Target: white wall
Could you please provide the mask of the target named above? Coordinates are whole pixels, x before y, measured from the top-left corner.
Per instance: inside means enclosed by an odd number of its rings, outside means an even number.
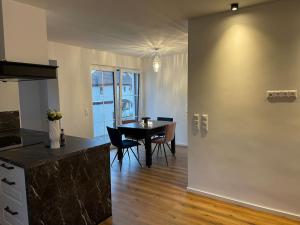
[[[19,100],[18,83],[8,83],[0,82],[0,112],[5,111],[18,111],[20,106],[19,105]]]
[[[151,57],[144,58],[142,62],[143,72],[143,104],[144,110],[143,114],[155,118],[159,116],[168,117],[173,117],[177,123],[176,132],[176,143],[182,145],[187,145],[187,90],[188,68],[188,56],[187,52],[178,54],[162,56],[161,61],[162,66],[160,71],[157,73],[153,72],[152,63],[153,58]]]
[[[2,6],[2,11],[0,14],[3,18],[3,30],[0,30],[0,36],[4,36],[4,43],[0,43],[5,47],[5,55],[0,59],[5,59],[10,61],[45,64],[48,63],[47,50],[47,35],[46,12],[45,10],[12,0],[1,0],[0,3]]]
[[[300,89],[300,2],[296,0],[285,0],[243,9],[236,14],[230,12],[189,20],[189,90],[188,94],[189,106],[189,166],[188,171],[189,177],[188,186],[195,191],[202,191],[232,199],[273,209],[300,216],[299,192],[300,180],[300,115],[300,98],[293,102],[269,103],[265,97],[266,91],[274,89]],[[209,114],[209,130],[207,136],[203,137],[198,133],[193,133],[192,124],[192,116],[194,112],[205,113]]]
[[[53,42],[49,42],[49,58],[57,60],[59,74],[58,79],[59,91],[60,109],[63,115],[62,125],[67,134],[76,136],[87,137],[93,137],[92,99],[91,78],[91,65],[102,65],[115,67],[115,66],[133,69],[140,69],[141,63],[139,58],[119,55],[112,53],[99,51],[63,44]]]
[[[47,29],[46,20],[46,11],[42,9],[11,0],[1,0],[1,13],[0,13],[2,25],[0,31],[0,35],[4,41],[1,44],[1,58],[9,61],[44,64],[48,63]],[[32,81],[34,82],[24,82],[17,84],[7,83],[0,86],[4,96],[9,96],[12,98],[7,100],[3,99],[3,104],[6,108],[9,105],[15,105],[15,109],[20,110],[21,114],[22,127],[37,130],[47,130],[45,115],[45,113],[47,106],[44,101],[47,97],[47,94],[44,83],[46,82]],[[20,94],[16,94],[18,90]],[[0,105],[3,105],[1,100]]]

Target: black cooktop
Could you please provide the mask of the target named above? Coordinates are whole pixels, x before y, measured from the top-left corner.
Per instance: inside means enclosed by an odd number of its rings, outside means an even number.
[[[23,147],[31,145],[38,144],[42,143],[42,141],[38,140],[26,140],[26,137],[22,137],[15,135],[1,135],[0,138],[0,151],[17,148],[19,147]]]
[[[22,138],[18,136],[3,136],[1,137],[0,138],[0,150],[8,149],[12,147],[17,147],[22,146]]]

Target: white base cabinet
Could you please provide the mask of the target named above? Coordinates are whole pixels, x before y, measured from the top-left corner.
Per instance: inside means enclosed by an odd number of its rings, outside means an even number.
[[[29,225],[28,218],[27,202],[26,191],[25,176],[24,169],[0,160],[0,225]]]

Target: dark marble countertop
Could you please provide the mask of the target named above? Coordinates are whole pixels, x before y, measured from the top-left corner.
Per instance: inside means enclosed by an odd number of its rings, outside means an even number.
[[[0,151],[0,159],[4,161],[26,169],[42,165],[50,160],[51,161],[59,160],[73,155],[83,151],[89,151],[96,147],[98,147],[110,144],[109,139],[105,138],[97,138],[89,139],[70,136],[66,136],[66,145],[59,149],[50,149],[48,146],[48,132],[43,132],[24,129],[17,130],[1,133],[0,132],[0,136],[13,135],[20,136],[23,140],[23,144],[29,146],[26,146],[8,150]]]

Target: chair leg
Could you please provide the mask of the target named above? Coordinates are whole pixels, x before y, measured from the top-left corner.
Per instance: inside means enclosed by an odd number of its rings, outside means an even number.
[[[161,149],[161,144],[158,144],[157,156],[158,158],[158,155]]]
[[[127,151],[126,149],[128,156],[130,162],[130,154],[128,149],[127,147]]]
[[[168,148],[169,148],[170,152],[171,151],[171,147],[170,146],[168,143],[166,143]]]
[[[138,159],[140,159],[139,154],[139,145],[136,146]],[[138,143],[138,140],[137,141]]]
[[[167,166],[168,166],[168,162],[165,148],[165,145],[163,143],[163,148],[166,161]]]
[[[121,172],[122,166],[123,160],[122,160],[119,162],[119,166]]]
[[[141,168],[142,168],[142,166],[139,160],[134,152],[132,148],[129,149],[132,151],[132,152],[134,156],[138,162]]]
[[[176,155],[172,153],[172,151],[170,145],[167,143],[166,143],[168,147],[174,158],[176,158]]]
[[[111,164],[111,166],[112,166],[118,154],[119,153],[116,153]]]
[[[152,154],[152,156],[155,151],[158,145],[159,144],[156,144],[151,154]]]

